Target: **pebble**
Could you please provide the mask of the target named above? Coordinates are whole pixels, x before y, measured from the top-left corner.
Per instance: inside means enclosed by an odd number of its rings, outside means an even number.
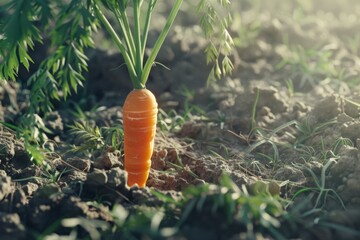
[[[94,162],[94,167],[100,169],[109,169],[120,166],[120,161],[116,153],[117,152],[106,152],[97,158],[96,158]]]
[[[91,165],[91,161],[88,159],[84,159],[76,157],[72,158],[69,158],[67,161],[67,163],[78,170],[78,171],[89,172]]]
[[[87,175],[86,184],[92,185],[95,186],[103,185],[107,183],[108,181],[108,177],[105,171],[103,170],[97,169],[93,169],[95,170]]]

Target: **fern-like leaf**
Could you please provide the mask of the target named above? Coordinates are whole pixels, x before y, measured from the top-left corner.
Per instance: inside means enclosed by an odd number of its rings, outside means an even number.
[[[234,48],[234,43],[232,38],[227,29],[228,28],[232,18],[230,12],[231,0],[201,0],[197,6],[197,12],[200,16],[200,24],[205,36],[210,41],[205,51],[207,62],[208,64],[213,63],[213,67],[208,78],[208,83],[217,78],[218,79],[225,75],[231,74],[234,66],[230,58],[229,58]]]

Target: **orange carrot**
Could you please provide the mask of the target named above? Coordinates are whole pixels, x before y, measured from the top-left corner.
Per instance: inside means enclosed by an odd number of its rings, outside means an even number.
[[[123,58],[129,74],[130,79],[135,89],[127,97],[124,104],[123,111],[125,169],[128,174],[128,185],[131,186],[138,183],[139,187],[144,187],[148,178],[153,150],[156,127],[157,115],[157,103],[153,94],[145,88],[152,67],[169,31],[182,4],[183,0],[175,0],[164,26],[145,60],[145,52],[148,53],[147,48],[147,42],[151,19],[152,12],[156,4],[157,0],[149,0],[147,4],[141,4],[146,1],[138,0],[133,0],[131,4],[125,4],[129,1],[95,1],[93,8],[97,17],[102,23],[118,47]],[[104,2],[104,7],[113,12],[121,29],[120,34],[117,33],[100,8],[99,2]],[[126,13],[127,7],[131,5],[133,11],[133,24],[129,24],[129,20]],[[147,6],[146,9],[141,9],[141,6]],[[113,4],[113,2],[119,2],[119,4]],[[145,15],[141,16],[143,12]]]
[[[158,111],[156,99],[152,92],[146,89],[134,89],[127,97],[124,104],[123,109],[124,144],[125,164],[125,169],[128,173],[128,184],[130,187],[137,183],[139,187],[144,187],[146,183],[149,174],[151,163],[151,157],[153,152],[154,140],[156,130],[157,114]]]

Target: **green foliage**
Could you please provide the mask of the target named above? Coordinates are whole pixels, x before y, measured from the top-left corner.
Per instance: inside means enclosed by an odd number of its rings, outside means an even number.
[[[234,66],[230,58],[234,46],[234,42],[228,30],[229,26],[232,21],[232,17],[229,10],[231,6],[231,0],[218,0],[216,1],[200,0],[196,8],[200,18],[200,26],[202,29],[206,38],[209,39],[209,43],[205,50],[207,63],[214,63],[214,64],[208,78],[208,82],[211,83],[214,79],[223,77],[222,76],[231,74]]]
[[[335,66],[333,60],[333,52],[329,50],[325,49],[321,49],[313,48],[306,49],[300,45],[294,46],[296,47],[289,46],[289,52],[284,56],[282,61],[277,65],[278,70],[288,66],[291,72],[290,79],[295,80],[297,85],[300,89],[306,86],[314,86],[316,85],[325,78],[336,78],[339,76],[339,72]]]
[[[47,128],[39,115],[35,114],[26,114],[21,118],[21,122],[18,126],[8,123],[0,121],[0,123],[6,127],[15,131],[18,138],[24,142],[24,146],[31,158],[35,163],[41,165],[47,157],[46,156],[49,150],[44,147],[44,145],[48,140],[47,134],[52,132]],[[28,126],[33,126],[30,128],[26,127]]]
[[[22,0],[14,0],[0,7],[2,12],[6,15],[0,28],[3,33],[0,43],[2,46],[0,56],[4,59],[0,64],[0,80],[16,80],[20,65],[21,63],[28,71],[32,60],[27,50],[34,48],[35,42],[42,43],[44,38],[49,39],[54,50],[40,65],[39,69],[31,76],[28,82],[32,88],[31,95],[31,111],[36,113],[40,111],[48,111],[52,108],[51,99],[55,99],[59,100],[60,90],[65,98],[80,85],[81,86],[84,79],[82,75],[83,71],[87,69],[87,58],[84,53],[85,48],[94,46],[91,34],[97,27],[96,21],[92,14],[86,1],[77,0],[67,4],[61,1],[36,0],[32,1]]]
[[[253,130],[256,134],[257,140],[252,144],[249,147],[246,152],[250,153],[264,144],[269,144],[272,146],[273,150],[273,156],[271,157],[261,154],[262,156],[268,158],[270,162],[274,164],[274,163],[278,162],[279,158],[279,153],[278,146],[284,146],[287,144],[286,143],[279,141],[277,135],[279,132],[292,127],[298,125],[298,122],[295,120],[293,120],[283,124],[276,128],[270,131],[264,131],[263,129],[257,128],[253,129]]]
[[[229,237],[240,233],[250,239],[254,239],[257,236],[271,236],[281,240],[285,238],[277,231],[280,226],[280,218],[286,214],[281,199],[277,196],[273,196],[265,191],[261,191],[254,194],[249,194],[246,188],[239,189],[233,181],[228,176],[222,176],[219,185],[211,184],[204,184],[197,186],[191,186],[184,191],[182,199],[176,199],[164,193],[153,190],[152,193],[157,197],[159,201],[163,202],[162,206],[151,207],[145,206],[135,206],[126,208],[118,203],[114,205],[111,211],[114,222],[112,226],[103,221],[97,221],[80,218],[63,219],[61,222],[64,227],[74,229],[79,226],[87,232],[94,239],[134,239],[140,239],[146,237],[152,239],[166,239],[179,236],[187,236],[187,231],[193,227],[195,221],[197,226],[204,226],[204,231],[221,231],[222,237]],[[78,233],[72,232],[74,236]],[[205,228],[211,226],[212,228]]]
[[[49,1],[44,1],[47,7],[43,8],[40,1],[34,1],[21,0],[17,1],[11,1],[1,6],[0,12],[5,13],[5,10],[13,11],[12,14],[2,19],[0,23],[0,31],[2,34],[0,40],[0,59],[2,58],[0,66],[0,80],[16,79],[20,64],[22,64],[25,68],[29,70],[30,64],[33,61],[28,53],[28,48],[33,49],[34,47],[35,41],[42,42],[42,37],[40,31],[35,24],[36,19],[35,16],[40,16],[40,22],[43,24],[47,22],[52,13],[49,8],[50,4]]]
[[[35,47],[35,43],[40,44],[50,41],[49,53],[27,82],[30,88],[30,105],[27,113],[25,114],[18,130],[31,132],[21,133],[27,139],[26,143],[33,142],[39,143],[35,149],[32,144],[26,144],[27,149],[41,162],[41,155],[35,150],[45,142],[40,137],[47,133],[44,128],[32,125],[35,121],[33,116],[45,117],[54,107],[52,101],[66,99],[71,93],[76,92],[78,87],[83,85],[85,79],[83,74],[87,69],[87,57],[85,53],[85,48],[94,47],[93,34],[101,22],[112,38],[123,56],[131,79],[136,88],[143,88],[148,78],[151,69],[154,64],[159,51],[182,4],[182,0],[176,0],[164,26],[146,61],[144,62],[146,44],[151,22],[151,16],[156,6],[157,0],[142,1],[136,0],[131,2],[125,1],[104,0],[100,1],[93,0],[56,1],[44,0],[9,0],[4,4],[0,5],[0,11],[4,16],[0,21],[0,80],[16,80],[20,66],[25,67],[29,72],[32,61],[29,51]],[[200,23],[209,42],[209,46],[206,51],[208,62],[216,62],[212,72],[215,77],[232,72],[233,65],[229,57],[234,44],[227,29],[231,21],[229,8],[231,2],[227,0],[209,1],[201,0],[198,5],[197,11],[201,16]],[[113,13],[120,27],[119,33],[116,32],[100,9],[104,7]],[[113,133],[111,139],[113,146],[120,133],[113,129],[107,131]],[[90,145],[96,148],[97,144],[93,144],[95,139],[90,139],[92,144],[83,148],[88,149]],[[132,10],[131,18],[126,15]],[[220,55],[224,56],[220,64]]]
[[[163,131],[177,132],[177,131],[181,130],[182,126],[188,121],[195,119],[195,114],[203,114],[202,111],[199,107],[191,105],[187,105],[186,109],[180,113],[177,113],[176,110],[172,109],[167,112],[163,111],[165,110],[160,109],[158,115],[158,124],[159,128]]]
[[[304,143],[308,140],[321,133],[327,128],[337,123],[336,119],[332,119],[328,121],[324,122],[318,123],[314,121],[310,118],[306,118],[305,121],[299,122],[296,124],[296,128],[299,134],[299,136],[297,137],[295,145],[303,144]]]
[[[195,93],[186,87],[182,87],[180,91],[179,89],[179,94],[184,98],[183,102],[184,108],[181,112],[177,112],[174,108],[166,112],[162,109],[159,109],[158,118],[158,125],[162,131],[172,131],[174,132],[179,131],[185,122],[193,120],[197,117],[200,116],[200,117],[204,116],[205,111],[200,107],[192,103]]]
[[[272,196],[267,192],[259,192],[254,195],[249,194],[244,186],[241,190],[227,175],[221,177],[219,185],[207,184],[190,187],[183,192],[184,198],[180,205],[182,210],[179,224],[181,229],[181,227],[191,227],[194,221],[205,228],[216,229],[231,238],[231,234],[242,233],[250,239],[260,234],[269,234],[275,236],[277,235],[277,229],[280,225],[278,218],[284,214],[282,203],[277,197]]]
[[[159,109],[158,118],[158,125],[161,131],[179,131],[183,125],[186,121],[186,119],[182,116],[180,115],[173,109],[167,112],[166,113],[163,109]]]
[[[99,127],[86,122],[74,122],[74,125],[69,126],[70,128],[70,134],[71,134],[78,138],[81,143],[81,145],[74,147],[73,151],[75,152],[94,151],[104,146],[104,142]]]
[[[166,226],[166,216],[164,208],[154,208],[143,206],[136,207],[134,212],[130,211],[126,209],[120,205],[115,205],[112,211],[112,214],[115,220],[115,225],[112,236],[115,239],[140,239],[146,237],[152,239],[165,239],[166,237],[170,237],[176,233],[177,229],[173,227]]]
[[[250,21],[249,23],[245,23],[241,15],[235,13],[234,15],[234,19],[232,24],[232,28],[235,33],[234,36],[234,42],[235,46],[241,48],[245,48],[255,41],[258,36],[261,28],[261,24],[260,20],[255,18]]]
[[[123,133],[122,126],[104,127],[99,127],[86,121],[78,122],[74,121],[74,125],[70,125],[70,134],[71,134],[80,140],[81,144],[73,147],[72,152],[80,152],[84,154],[88,153],[91,155],[97,150],[101,149],[105,149],[106,147],[110,146],[115,149],[121,149],[123,141],[124,134]]]
[[[310,192],[314,192],[318,194],[312,195],[313,197],[314,195],[315,200],[313,208],[309,211],[304,214],[308,215],[318,211],[326,207],[326,203],[327,203],[329,197],[332,197],[336,199],[340,204],[343,209],[347,209],[346,208],[341,198],[335,190],[331,188],[327,188],[326,185],[326,172],[333,163],[337,163],[335,158],[330,158],[322,168],[321,173],[320,180],[313,171],[309,168],[304,165],[295,165],[300,168],[307,170],[311,175],[314,181],[315,185],[315,187],[305,187],[301,189],[294,194],[293,199],[294,199],[300,196],[299,195]]]
[[[16,80],[21,65],[30,71],[32,61],[29,50],[34,48],[36,42],[41,45],[45,39],[50,40],[52,52],[41,62],[39,67],[30,77],[27,82],[30,89],[30,104],[28,110],[21,118],[19,126],[15,128],[19,136],[24,139],[25,147],[37,163],[42,163],[45,158],[41,149],[47,140],[46,136],[49,132],[45,127],[41,118],[53,109],[52,100],[60,100],[62,95],[65,100],[72,91],[76,92],[77,88],[84,80],[83,71],[87,69],[87,58],[84,53],[85,48],[94,46],[91,35],[96,29],[97,23],[91,12],[87,1],[79,0],[73,1],[69,4],[63,1],[35,0],[11,0],[0,6],[0,11],[5,16],[1,19],[0,28],[1,35],[0,40],[0,80]]]
[[[85,218],[79,217],[77,218],[73,218],[63,219],[61,223],[63,227],[73,228],[73,229],[77,227],[78,226],[86,230],[89,234],[90,239],[101,239],[101,230],[106,230],[109,226],[109,224],[103,221],[97,220],[90,220]]]
[[[35,179],[46,182],[47,183],[57,183],[65,173],[67,173],[69,170],[65,168],[63,170],[59,171],[55,168],[53,169],[48,165],[43,165],[43,166],[40,173],[42,175],[38,176],[32,176],[24,178],[18,179],[13,179],[14,182],[18,182],[27,181]]]

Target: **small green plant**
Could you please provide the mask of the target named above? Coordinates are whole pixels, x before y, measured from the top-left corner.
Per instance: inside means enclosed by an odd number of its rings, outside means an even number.
[[[286,85],[288,90],[288,92],[291,97],[295,95],[295,89],[293,81],[290,77],[289,79],[285,80]]]
[[[47,157],[47,154],[51,152],[51,150],[46,148],[45,145],[48,141],[47,134],[52,133],[45,125],[42,119],[39,115],[35,114],[25,114],[21,119],[21,121],[18,126],[13,124],[1,121],[0,122],[2,125],[13,131],[15,131],[17,138],[24,142],[24,146],[27,152],[31,158],[31,160],[40,165],[44,162]],[[31,128],[26,127],[30,124]]]
[[[305,143],[308,139],[310,139],[319,134],[327,128],[337,123],[336,119],[332,119],[328,121],[322,123],[318,123],[314,121],[310,118],[306,118],[305,121],[299,122],[296,126],[299,136],[298,136],[294,145],[297,146],[297,145]]]
[[[258,36],[261,29],[261,23],[258,19],[254,19],[249,23],[245,23],[240,14],[235,14],[234,17],[233,23],[231,29],[235,32],[234,41],[235,46],[241,48],[245,48],[249,46]]]
[[[260,98],[260,91],[257,87],[256,92],[255,99],[252,110],[251,119],[251,131],[250,133],[254,130],[256,129],[256,113],[258,102]]]
[[[199,178],[189,167],[189,166],[183,164],[182,159],[177,155],[177,162],[175,163],[173,163],[169,161],[167,163],[175,169],[174,173],[178,173],[180,171],[186,172],[187,173],[193,177],[195,178]]]
[[[167,218],[165,209],[160,207],[153,208],[142,206],[136,208],[136,212],[132,212],[126,209],[120,205],[115,205],[112,211],[112,214],[115,220],[115,226],[113,229],[113,234],[111,234],[114,239],[137,239],[145,237],[153,239],[165,239],[174,236],[177,231],[177,229],[167,223]]]
[[[260,193],[256,195],[250,195],[245,188],[239,189],[229,177],[223,176],[220,180],[220,185],[207,184],[189,188],[184,192],[183,209],[179,224],[181,226],[189,226],[199,219],[203,219],[201,223],[205,226],[212,226],[212,228],[221,228],[223,222],[232,227],[222,229],[222,234],[230,234],[229,237],[237,232],[243,232],[245,236],[251,238],[260,235],[268,234],[277,237],[281,238],[281,234],[276,229],[281,225],[278,219],[283,213],[283,207],[279,199],[265,192]],[[232,232],[232,229],[237,229]],[[200,216],[206,216],[205,218]]]
[[[25,178],[17,179],[13,179],[14,182],[20,182],[32,180],[36,179],[39,180],[49,183],[57,183],[61,178],[61,177],[69,171],[69,169],[65,168],[64,169],[60,171],[56,169],[52,168],[48,165],[43,165],[40,174],[40,176],[32,176]]]
[[[346,40],[347,45],[350,50],[352,54],[357,55],[359,56],[360,52],[360,34],[356,34],[356,35],[352,37],[348,37]]]
[[[75,120],[74,125],[69,126],[70,128],[70,134],[80,139],[81,140],[81,144],[73,147],[71,151],[76,152],[80,152],[84,154],[92,155],[95,151],[100,149],[104,149],[109,146],[115,149],[121,150],[123,142],[123,131],[121,126],[103,127],[99,127],[95,125],[88,122],[76,122]]]
[[[331,165],[336,162],[336,158],[330,158],[322,168],[320,178],[318,178],[314,172],[310,168],[305,166],[301,164],[294,164],[301,169],[306,169],[311,175],[315,184],[315,187],[305,187],[296,192],[292,198],[292,200],[296,199],[299,195],[304,194],[310,192],[315,192],[315,200],[313,208],[309,211],[303,214],[304,216],[309,215],[325,208],[329,197],[332,197],[336,199],[345,210],[346,208],[341,198],[335,190],[331,188],[326,188],[326,172]]]
[[[175,131],[179,131],[183,125],[186,121],[186,119],[182,116],[180,115],[173,109],[167,112],[161,109],[159,109],[158,118],[158,125],[161,131],[168,131],[170,132]]]
[[[167,112],[166,113],[163,109],[159,109],[158,116],[158,127],[163,131],[176,132],[180,130],[185,123],[185,122],[196,119],[199,115],[200,117],[204,115],[204,110],[203,110],[199,107],[193,104],[186,102],[185,103],[184,108],[185,109],[178,113],[175,109],[172,109]]]
[[[278,140],[277,135],[279,132],[284,130],[293,126],[295,126],[299,123],[295,120],[293,120],[283,124],[276,128],[268,132],[265,132],[264,130],[257,128],[253,129],[256,135],[256,139],[255,143],[251,144],[247,150],[245,152],[250,153],[264,144],[269,144],[272,146],[273,150],[273,156],[269,157],[263,154],[261,155],[263,156],[270,160],[271,163],[275,163],[278,162],[280,156],[278,146],[286,146],[287,144],[288,143],[281,142]]]
[[[337,71],[335,66],[331,58],[333,54],[331,51],[327,50],[313,48],[309,49],[304,49],[302,46],[298,45],[294,47],[289,47],[288,55],[283,57],[283,59],[277,66],[278,69],[281,69],[289,65],[291,74],[290,78],[296,81],[297,86],[301,89],[306,85],[315,86],[326,77],[332,78],[337,75]]]

